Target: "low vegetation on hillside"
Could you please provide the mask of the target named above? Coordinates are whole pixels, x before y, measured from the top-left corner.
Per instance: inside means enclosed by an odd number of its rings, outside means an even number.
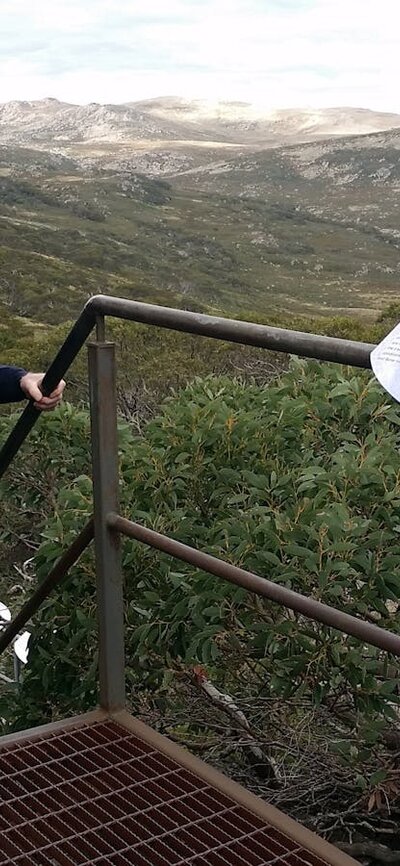
[[[151,103],[129,108],[137,143],[127,138],[126,107],[88,106],[87,116],[59,136],[50,122],[58,106],[52,99],[36,105],[39,127],[18,129],[18,105],[5,120],[0,156],[0,362],[46,370],[87,299],[97,292],[375,344],[399,321],[398,130],[321,140],[321,132],[344,122],[341,113],[307,145],[294,133],[273,141],[257,123],[235,129],[235,122],[170,127],[172,113],[183,106]],[[117,344],[121,491],[122,513],[238,565],[399,633],[400,545],[400,413],[369,374],[120,321],[107,321],[107,337]],[[123,546],[128,696],[135,713],[349,851],[368,866],[400,862],[399,672],[396,659],[129,541]],[[40,421],[0,485],[0,598],[15,613],[91,514],[90,443],[86,357],[83,351],[68,372],[67,404]],[[32,621],[29,662],[18,690],[12,683],[12,656],[6,653],[0,665],[0,720],[6,732],[93,707],[97,699],[97,636],[93,554],[90,550]],[[95,117],[117,129],[123,111],[123,138],[92,140],[90,130]],[[0,433],[4,439],[16,417],[13,407],[0,407]]]
[[[192,169],[190,145],[180,153],[166,149],[164,160],[169,166],[164,174],[163,158],[155,151],[119,152],[117,147],[93,148],[70,156],[0,145],[0,299],[15,313],[56,324],[75,315],[89,294],[100,291],[180,306],[193,305],[241,316],[248,308],[255,312],[287,310],[294,314],[342,314],[344,310],[368,318],[395,297],[399,281],[397,212],[398,152],[391,132],[378,139],[349,138],[293,147],[250,151],[220,151],[219,156],[203,148]],[[174,166],[174,158],[187,152],[188,164]]]
[[[120,426],[121,510],[125,515],[275,581],[398,632],[400,463],[399,450],[400,414],[370,375],[319,363],[295,361],[281,378],[265,387],[222,376],[200,379],[167,400],[139,434],[125,421]],[[381,652],[289,612],[130,541],[122,548],[125,580],[128,697],[133,707],[174,738],[190,745],[305,822],[342,844],[357,841],[399,846],[398,681],[397,664]],[[41,542],[28,569],[39,581],[93,510],[89,463],[89,420],[87,410],[67,405],[42,420],[2,486],[3,546],[16,536],[33,544],[32,523],[41,526]],[[4,695],[0,710],[8,728],[23,727],[84,709],[96,703],[97,640],[92,553],[87,553],[67,583],[47,601],[33,623],[29,665],[18,693]],[[223,710],[202,700],[204,681],[232,697],[248,719],[252,737],[261,750],[257,762],[237,719],[224,720]],[[11,591],[12,607],[19,605],[30,581],[13,576],[1,585]],[[11,422],[3,418],[3,434]]]

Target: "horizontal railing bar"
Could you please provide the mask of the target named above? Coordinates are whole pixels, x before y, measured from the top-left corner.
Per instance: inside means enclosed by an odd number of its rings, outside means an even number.
[[[365,343],[258,324],[218,317],[102,295],[91,297],[86,308],[102,315],[107,315],[165,328],[268,349],[278,352],[291,353],[311,358],[365,368],[370,368],[370,354],[375,345]]]
[[[173,557],[188,563],[202,570],[240,586],[258,595],[265,597],[309,618],[324,624],[400,657],[400,637],[375,625],[360,620],[355,617],[254,574],[140,525],[111,512],[107,517],[109,527],[131,538],[164,552]]]
[[[48,396],[65,374],[95,325],[96,317],[107,315],[146,324],[272,350],[278,352],[291,353],[310,358],[364,368],[370,368],[370,354],[375,345],[353,341],[217,317],[102,295],[95,295],[88,301],[45,375],[41,388],[44,395]],[[36,422],[40,414],[31,401],[24,410],[0,451],[0,479]]]
[[[0,654],[4,651],[18,633],[27,623],[37,611],[42,603],[57,585],[63,580],[71,566],[75,564],[81,555],[94,538],[94,524],[92,516],[82,530],[63,554],[46,577],[39,585],[32,595],[23,606],[15,618],[0,634]]]

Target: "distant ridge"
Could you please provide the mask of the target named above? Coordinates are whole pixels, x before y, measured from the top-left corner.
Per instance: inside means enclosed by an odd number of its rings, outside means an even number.
[[[244,102],[188,100],[175,96],[164,96],[158,98],[114,105],[94,103],[86,105],[75,105],[59,101],[54,96],[38,101],[14,101],[0,105],[0,143],[26,145],[32,145],[39,148],[67,144],[102,142],[110,144],[126,144],[144,141],[171,142],[176,141],[209,142],[265,147],[316,141],[327,137],[370,134],[400,127],[400,115],[359,108],[293,109],[271,110]]]

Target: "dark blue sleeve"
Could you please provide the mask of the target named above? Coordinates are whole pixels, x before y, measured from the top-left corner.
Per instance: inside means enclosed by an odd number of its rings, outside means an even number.
[[[27,371],[21,368],[10,366],[0,365],[0,403],[16,402],[27,398],[20,386],[20,381]]]

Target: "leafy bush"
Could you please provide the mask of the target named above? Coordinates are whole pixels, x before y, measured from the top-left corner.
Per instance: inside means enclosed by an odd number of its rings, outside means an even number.
[[[121,511],[127,516],[256,573],[398,632],[397,601],[399,596],[400,414],[370,375],[327,365],[294,361],[280,382],[265,388],[223,378],[199,380],[163,404],[162,413],[147,425],[143,438],[135,437],[127,425],[120,426]],[[333,705],[345,700],[360,719],[392,714],[399,679],[390,673],[383,653],[250,595],[244,591],[131,541],[124,543],[123,559],[126,582],[127,679],[129,691],[161,684],[173,669],[199,661],[211,669],[213,680],[225,684],[240,680],[248,689],[285,697],[294,695]],[[94,705],[96,696],[96,638],[93,565],[89,556],[74,570],[68,586],[48,600],[35,622],[30,661],[12,721],[15,726]],[[60,550],[82,526],[91,509],[91,487],[87,472],[87,417],[67,407],[42,423],[39,442],[56,475],[64,470],[66,482],[58,494],[54,518],[48,523],[36,559],[38,579],[46,573]],[[62,451],[49,453],[47,441],[62,440]]]

